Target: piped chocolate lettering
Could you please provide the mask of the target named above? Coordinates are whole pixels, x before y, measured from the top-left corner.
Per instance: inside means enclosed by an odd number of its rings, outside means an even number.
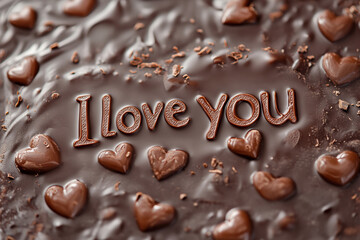
[[[190,122],[190,118],[188,117],[182,120],[178,120],[174,115],[176,114],[183,113],[185,112],[187,108],[185,103],[184,102],[180,100],[175,99],[170,101],[166,104],[165,109],[164,116],[167,123],[171,126],[175,128],[180,128],[185,126]]]
[[[123,108],[117,113],[116,120],[116,122],[118,130],[126,134],[132,134],[136,132],[140,128],[141,122],[141,114],[138,108],[137,108],[133,106],[127,106]],[[124,122],[126,116],[129,115],[129,114],[133,116],[134,120],[133,124],[131,126],[127,126]]]
[[[216,109],[215,110],[204,96],[197,97],[197,101],[204,111],[208,117],[210,121],[210,127],[206,135],[207,140],[211,140],[215,139],[216,135],[221,119],[223,111],[224,106],[228,98],[228,94],[222,94],[219,99],[217,105]]]
[[[260,104],[256,97],[252,95],[248,94],[238,94],[231,98],[227,107],[226,114],[228,121],[233,125],[240,127],[247,127],[253,124],[259,118],[260,112]],[[252,113],[249,119],[243,119],[237,116],[236,109],[237,104],[241,102],[246,102],[250,104]]]
[[[79,138],[73,144],[74,147],[79,147],[91,145],[95,144],[99,142],[98,140],[92,139],[89,137],[90,133],[89,114],[89,100],[91,99],[91,95],[84,95],[76,98],[77,102],[81,103],[80,104],[79,119]]]
[[[101,129],[101,133],[103,137],[111,137],[116,135],[116,132],[114,131],[110,131],[110,125],[111,107],[111,96],[107,94],[103,96],[102,101],[102,114]]]
[[[150,107],[147,103],[142,104],[142,108],[145,119],[149,130],[153,131],[155,128],[157,124],[157,122],[162,110],[163,110],[164,104],[163,102],[158,102],[156,105],[154,112],[154,114],[152,111]]]
[[[270,93],[266,92],[261,93],[261,99],[264,115],[264,116],[269,123],[273,125],[281,125],[288,121],[292,122],[293,123],[297,122],[296,106],[295,101],[295,92],[293,89],[289,89],[288,92],[288,108],[286,113],[285,114],[281,113],[278,107],[277,98],[276,92],[274,92],[274,100],[275,108],[277,113],[280,117],[276,118],[271,115],[269,107],[269,94]]]

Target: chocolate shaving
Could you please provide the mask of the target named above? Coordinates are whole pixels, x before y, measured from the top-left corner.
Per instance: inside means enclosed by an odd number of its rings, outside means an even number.
[[[182,69],[181,65],[176,64],[176,65],[173,66],[172,71],[172,75],[175,77],[179,76],[179,75],[181,71],[181,67]]]

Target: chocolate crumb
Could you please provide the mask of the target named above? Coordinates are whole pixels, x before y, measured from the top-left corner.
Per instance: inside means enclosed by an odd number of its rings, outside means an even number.
[[[130,61],[130,64],[134,66],[137,66],[141,64],[143,60],[139,57],[133,56],[133,60]]]
[[[185,200],[187,198],[187,194],[183,193],[182,194],[181,193],[179,197],[180,199],[181,200]]]
[[[50,48],[51,50],[58,49],[59,48],[59,44],[56,42],[52,44],[51,43]]]
[[[148,78],[151,78],[152,76],[152,74],[150,73],[145,73],[144,76]]]
[[[333,93],[337,96],[341,95],[340,94],[340,91],[333,91]]]
[[[214,170],[209,170],[209,173],[213,173],[221,175],[224,173],[220,170],[218,169],[212,169]]]
[[[161,65],[155,62],[152,62],[148,63],[141,63],[139,66],[140,69],[145,68],[161,68]]]
[[[343,111],[348,111],[348,110],[350,103],[347,102],[343,100],[339,99],[338,105],[340,109],[345,110]]]
[[[7,178],[11,179],[9,180],[14,180],[16,178],[14,177],[9,173],[7,173]]]
[[[136,30],[136,31],[144,28],[145,26],[143,23],[139,22],[134,25],[134,30]]]
[[[55,92],[51,94],[51,98],[55,100],[56,99],[58,99],[60,95],[61,94]]]
[[[190,18],[189,21],[192,25],[193,24],[196,22],[194,18]]]
[[[298,53],[307,53],[308,49],[308,46],[306,45],[302,46],[299,46],[297,50]]]
[[[79,63],[80,59],[77,51],[76,51],[72,54],[71,61],[71,62],[75,64]]]
[[[210,47],[207,46],[203,47],[199,52],[198,50],[198,55],[201,56],[209,54],[212,50]]]
[[[203,167],[206,168],[208,168],[208,164],[207,163],[203,163]]]
[[[21,96],[19,94],[17,100],[17,101],[15,105],[15,107],[18,107],[23,100]]]
[[[172,69],[172,75],[175,77],[179,76],[179,75],[181,71],[182,66],[178,64],[177,64],[173,66]]]
[[[179,52],[178,52],[172,55],[172,58],[178,58],[176,57],[181,58],[185,57],[185,52],[183,51]]]
[[[120,182],[120,181],[119,181],[115,183],[114,188],[117,192],[119,190]]]
[[[202,34],[204,33],[203,29],[197,29],[196,32]]]
[[[201,46],[198,46],[193,49],[195,52],[199,52],[201,50]]]

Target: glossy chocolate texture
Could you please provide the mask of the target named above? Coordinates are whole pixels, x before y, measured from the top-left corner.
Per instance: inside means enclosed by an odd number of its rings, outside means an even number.
[[[246,231],[250,239],[360,239],[359,194],[360,177],[356,173],[343,187],[330,183],[316,171],[316,161],[321,156],[335,156],[347,150],[360,154],[360,118],[356,104],[360,99],[358,73],[353,73],[350,82],[347,70],[340,66],[338,73],[324,71],[322,56],[333,52],[342,57],[359,57],[359,16],[354,9],[359,9],[359,1],[321,0],[252,0],[245,4],[257,15],[239,24],[223,23],[223,11],[227,1],[213,0],[137,0],[77,1],[68,5],[84,3],[85,11],[76,10],[69,14],[64,13],[64,1],[34,0],[24,1],[2,0],[0,4],[0,14],[5,17],[30,5],[36,12],[36,20],[31,30],[13,26],[7,17],[0,18],[0,117],[2,128],[0,132],[0,240],[10,236],[16,239],[93,239],[210,239],[219,234],[213,229],[230,219],[225,216],[232,208],[244,211],[248,215]],[[16,153],[29,146],[30,139],[39,134],[50,136],[60,149],[61,164],[49,172],[37,174],[19,171],[15,162]],[[137,192],[149,195],[154,201],[174,207],[176,215],[154,230],[140,231],[134,212]],[[83,197],[81,209],[54,212],[45,201],[46,190],[52,186],[64,186],[76,179],[87,186],[86,204]],[[166,149],[181,149],[190,156],[185,167],[161,181],[157,180],[149,163],[148,150],[156,145]],[[260,116],[251,126],[237,127],[227,121],[226,110],[230,99],[238,94],[251,94],[260,102]],[[273,176],[290,178],[296,185],[296,191],[285,199],[270,201],[263,198],[255,188],[252,181],[253,174],[259,171],[267,172]],[[340,16],[347,12],[353,16],[353,27],[333,43],[319,30],[318,15],[327,9]],[[131,163],[125,174],[107,169],[98,163],[98,156],[103,150],[114,151],[118,145],[126,141],[134,147]],[[228,149],[227,142],[229,138],[243,138],[250,129],[258,130],[262,137],[258,156],[254,159],[235,154]],[[296,120],[276,126],[266,121],[260,96],[268,91],[271,116],[279,118],[277,111],[285,114],[288,108],[288,91],[294,88],[296,101]],[[119,110],[129,106],[137,107],[143,120],[135,133],[125,134],[116,128],[122,121],[115,121]],[[34,78],[20,84],[8,79],[7,72],[28,56],[34,56],[40,68],[28,75]],[[217,125],[215,115],[213,127],[217,129],[215,137],[206,138],[211,121],[196,99],[203,95],[215,110],[222,94],[229,95]],[[89,131],[79,143],[89,145],[74,148],[73,143],[79,139],[79,96],[92,96],[88,101]],[[165,106],[173,99],[184,101],[187,111],[173,116],[181,123],[187,123],[182,127],[170,127],[164,116]],[[154,115],[158,102],[164,102],[162,111],[149,130],[142,109],[143,104],[147,104]],[[249,103],[240,103],[237,107],[238,117],[249,119],[252,113]],[[352,104],[346,112],[338,107],[339,98]],[[123,122],[127,127],[133,124],[131,114],[125,114]],[[274,107],[274,91],[277,95],[278,109]],[[103,115],[102,105],[112,108]],[[173,74],[174,64],[180,65]]]

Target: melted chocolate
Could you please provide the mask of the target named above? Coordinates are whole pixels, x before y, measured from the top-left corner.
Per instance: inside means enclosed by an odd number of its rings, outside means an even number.
[[[320,0],[316,1],[277,0],[228,1],[204,0],[162,1],[158,0],[60,1],[31,0],[25,1],[2,0],[0,4],[1,15],[8,16],[29,6],[37,12],[32,30],[15,27],[4,17],[0,21],[1,74],[0,83],[0,117],[2,128],[0,132],[0,240],[10,236],[16,239],[142,239],[220,239],[228,230],[231,236],[244,236],[251,239],[356,239],[360,238],[359,197],[360,178],[358,172],[346,173],[345,186],[330,184],[327,179],[337,184],[338,179],[317,171],[316,162],[322,156],[335,156],[347,150],[360,154],[360,118],[356,104],[360,99],[360,82],[354,58],[343,60],[338,57],[325,58],[326,54],[335,53],[344,58],[352,56],[359,59],[359,5],[357,0]],[[50,136],[60,149],[61,164],[53,170],[39,175],[18,171],[15,160],[16,153],[27,147],[31,139],[38,134]],[[252,175],[260,171],[290,178],[296,185],[296,192],[289,198],[272,202],[264,199],[253,185]],[[164,149],[181,149],[188,154],[187,165],[158,182],[147,157],[151,146],[160,146]],[[227,122],[226,107],[232,97],[247,94],[257,98],[260,115],[250,126],[239,127]],[[355,26],[334,42],[329,41],[319,28],[318,17],[326,9],[337,15],[350,15]],[[262,137],[258,156],[254,161],[231,152],[226,145],[229,137],[244,137],[250,128],[258,130]],[[105,150],[114,150],[122,142],[130,143],[134,149],[130,168],[124,174],[117,172],[124,164],[118,165],[110,171],[99,164],[98,155]],[[234,104],[231,115],[250,120],[255,111],[247,104]],[[215,111],[224,93],[229,97],[218,117],[209,107],[209,115],[197,101],[203,95]],[[154,226],[147,216],[156,217],[153,212],[157,200],[166,206]],[[116,118],[120,110],[132,106],[136,121],[132,121],[132,115]],[[21,81],[7,76],[14,66],[20,67]],[[52,186],[59,192],[61,201],[55,201],[47,193]],[[63,197],[68,183],[75,184],[77,190],[68,197]],[[20,64],[29,57],[34,57],[39,67]],[[350,103],[347,112],[338,108],[339,98]],[[292,88],[296,94],[296,107],[291,105],[289,92]],[[264,118],[263,98],[269,101],[268,118]],[[147,206],[147,213],[136,210],[138,204]],[[234,225],[242,227],[238,235],[230,228]],[[283,124],[276,126],[268,122],[270,118]],[[352,73],[348,73],[347,63],[355,66]],[[71,208],[63,207],[74,202],[81,204]],[[273,92],[277,93],[276,103],[272,100]],[[338,38],[331,31],[328,36]],[[326,62],[335,67],[330,70]]]

